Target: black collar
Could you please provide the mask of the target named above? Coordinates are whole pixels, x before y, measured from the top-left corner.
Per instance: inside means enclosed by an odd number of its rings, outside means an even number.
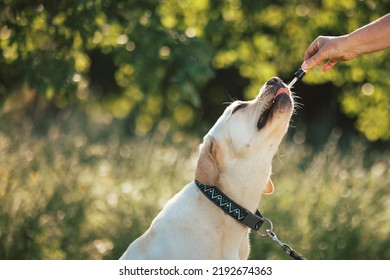
[[[231,199],[219,189],[215,186],[210,186],[199,181],[195,180],[195,184],[204,195],[227,214],[239,222],[256,231],[258,231],[261,226],[265,220],[261,214],[257,209],[255,215],[248,210],[238,204]]]

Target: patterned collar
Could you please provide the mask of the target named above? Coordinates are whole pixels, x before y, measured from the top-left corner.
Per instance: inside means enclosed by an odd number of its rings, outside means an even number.
[[[257,209],[255,215],[235,202],[231,199],[219,189],[215,186],[210,186],[199,181],[195,180],[195,184],[204,195],[211,201],[220,208],[227,214],[239,222],[256,231],[258,231],[261,226],[265,220],[261,214]]]

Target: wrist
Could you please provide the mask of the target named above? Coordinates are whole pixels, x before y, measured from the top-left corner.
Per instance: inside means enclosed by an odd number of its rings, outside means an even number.
[[[361,48],[362,44],[361,43],[361,39],[360,41],[357,35],[352,32],[352,33],[347,34],[339,37],[341,41],[341,43],[342,49],[340,50],[343,55],[342,59],[346,61],[350,60],[354,58],[363,54],[364,54],[364,50]]]

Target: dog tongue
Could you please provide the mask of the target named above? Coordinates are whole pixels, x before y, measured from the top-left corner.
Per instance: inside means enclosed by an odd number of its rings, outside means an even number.
[[[282,87],[280,88],[279,88],[275,95],[275,98],[279,95],[283,93],[285,93],[289,94],[289,92],[288,88]]]

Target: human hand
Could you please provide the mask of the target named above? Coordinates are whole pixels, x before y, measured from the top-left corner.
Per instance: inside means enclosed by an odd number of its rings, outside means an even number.
[[[329,70],[335,66],[339,61],[345,61],[350,60],[357,56],[351,49],[348,45],[348,35],[335,37],[331,36],[320,36],[315,39],[310,45],[307,50],[304,57],[304,62],[302,65],[302,69],[306,71],[311,69],[316,66],[321,66],[324,60],[328,60],[322,68],[324,72]]]

